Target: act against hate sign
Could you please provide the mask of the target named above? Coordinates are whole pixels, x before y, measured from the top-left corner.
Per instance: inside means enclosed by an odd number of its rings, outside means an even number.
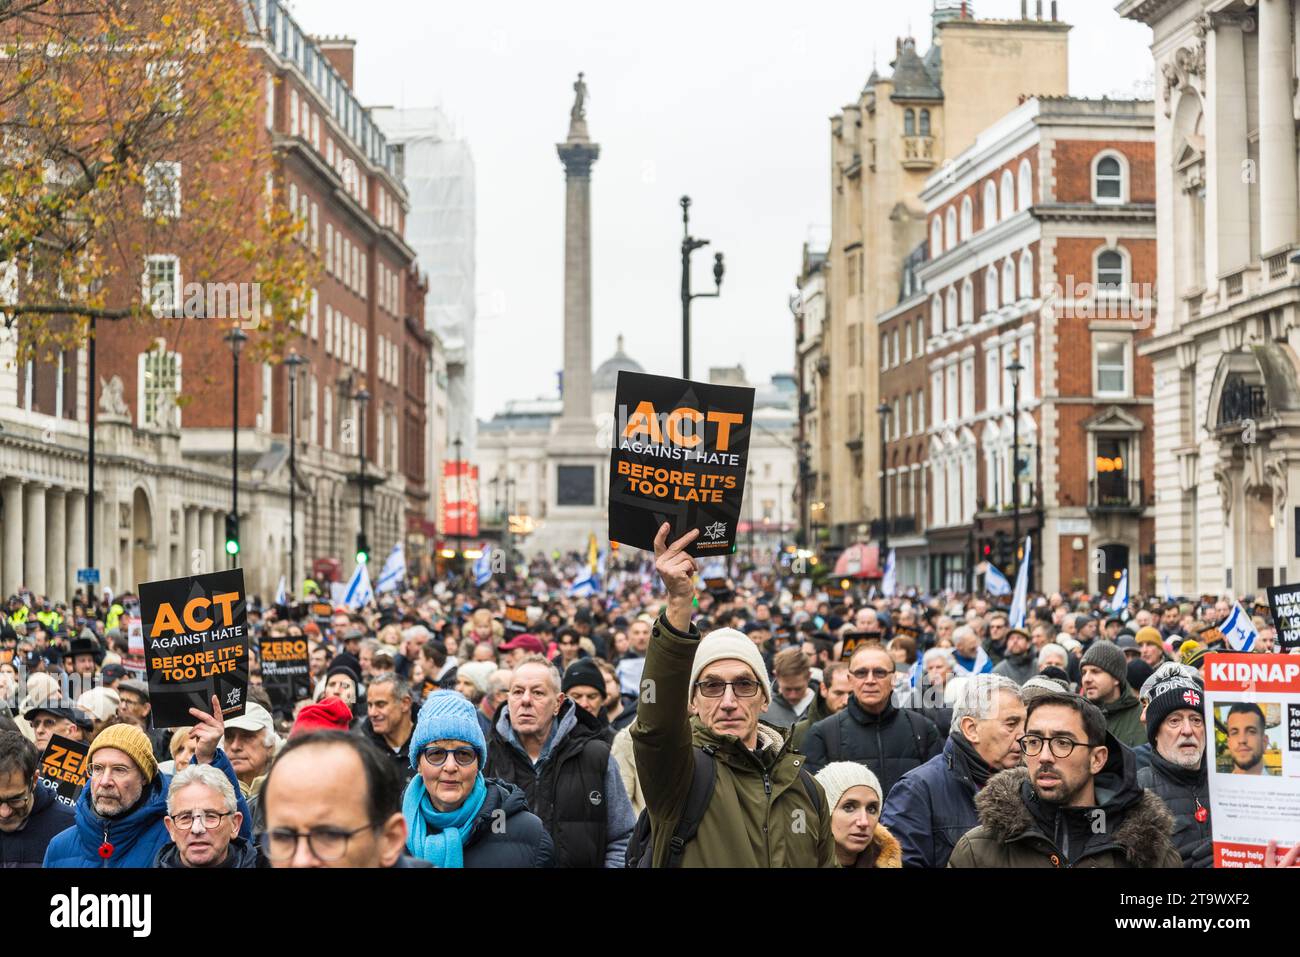
[[[189,708],[210,712],[212,696],[217,695],[225,719],[243,715],[248,681],[248,634],[246,620],[246,597],[242,568],[139,585],[141,612],[154,727],[180,727],[195,724]]]
[[[697,527],[701,533],[688,549],[692,555],[729,554],[734,548],[744,489],[754,398],[753,388],[723,386],[625,371],[619,373],[616,394],[614,445],[611,451],[609,507],[609,540],[650,550],[658,529],[666,520],[672,527],[670,541]]]

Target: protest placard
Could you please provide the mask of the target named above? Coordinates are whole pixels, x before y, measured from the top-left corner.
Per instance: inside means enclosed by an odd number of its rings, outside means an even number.
[[[1285,652],[1300,646],[1300,583],[1270,587],[1267,589],[1269,608],[1277,631],[1277,648]]]
[[[851,631],[844,634],[840,657],[841,661],[849,661],[857,649],[866,644],[882,644],[884,636],[880,631]]]
[[[1209,768],[1211,819],[1215,867],[1237,868],[1262,866],[1267,841],[1276,839],[1283,848],[1300,843],[1300,657],[1277,654],[1222,653],[1206,656],[1205,665],[1206,760]]]
[[[211,712],[211,698],[216,694],[226,719],[244,714],[249,672],[245,589],[242,569],[234,569],[141,584],[139,590],[152,719],[154,727],[177,727],[195,724],[189,708]]]
[[[609,540],[649,550],[662,523],[671,524],[670,542],[696,528],[701,533],[687,549],[691,555],[725,555],[733,552],[743,497],[755,390],[623,371],[618,375],[609,486]]]
[[[87,779],[87,756],[89,749],[89,743],[73,741],[56,734],[51,738],[41,758],[41,763],[38,769],[38,784],[55,792],[56,799],[65,805],[74,806],[78,796]]]
[[[528,627],[528,617],[526,607],[511,605],[507,605],[505,611],[504,634],[506,641],[512,640],[515,636],[527,633]]]
[[[266,638],[260,643],[259,650],[261,666],[262,684],[271,700],[274,712],[291,716],[296,702],[311,696],[310,659],[308,644],[304,638]]]

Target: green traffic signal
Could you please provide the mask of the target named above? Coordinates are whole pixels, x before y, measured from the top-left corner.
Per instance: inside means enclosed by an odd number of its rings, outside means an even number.
[[[228,555],[237,555],[240,549],[239,541],[231,539],[226,541],[225,545],[225,549]]]
[[[356,556],[356,560],[358,564],[368,564],[368,554],[363,551],[359,551]]]

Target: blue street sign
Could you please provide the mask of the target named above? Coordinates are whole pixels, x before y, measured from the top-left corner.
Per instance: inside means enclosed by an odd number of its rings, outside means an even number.
[[[76,577],[78,583],[83,584],[99,584],[100,580],[100,573],[98,568],[83,568],[77,570]]]

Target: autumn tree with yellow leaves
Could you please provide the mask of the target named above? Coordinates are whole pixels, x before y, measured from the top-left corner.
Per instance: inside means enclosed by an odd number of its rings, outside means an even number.
[[[0,0],[0,335],[17,336],[17,362],[83,345],[98,323],[134,323],[151,329],[162,324],[175,342],[195,323],[241,324],[256,358],[270,359],[283,355],[303,314],[318,264],[303,239],[304,224],[279,199],[266,115],[265,76],[256,47],[257,27],[247,0],[196,3],[191,0]],[[160,319],[161,299],[145,273],[146,256],[163,253],[182,257],[186,284],[255,284],[259,315],[214,316],[205,302],[174,302],[167,319]]]

